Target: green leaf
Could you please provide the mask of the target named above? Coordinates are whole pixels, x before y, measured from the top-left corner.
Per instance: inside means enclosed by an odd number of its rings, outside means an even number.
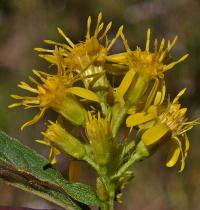
[[[63,178],[61,174],[51,167],[46,169],[43,168],[48,164],[48,160],[29,148],[25,146],[15,139],[10,137],[3,132],[0,131],[0,178],[5,181],[14,186],[30,192],[35,194],[48,200],[66,209],[72,210],[81,210],[77,203],[79,202],[83,203],[87,205],[97,206],[101,206],[101,203],[93,189],[86,185],[79,183],[71,183],[67,181]]]

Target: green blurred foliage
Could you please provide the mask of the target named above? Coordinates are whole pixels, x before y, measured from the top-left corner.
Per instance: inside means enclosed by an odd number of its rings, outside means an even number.
[[[35,1],[27,0],[0,0],[0,91],[1,95],[0,100],[0,128],[5,131],[10,135],[20,139],[23,143],[30,146],[46,156],[48,156],[48,150],[36,144],[33,139],[41,138],[39,132],[44,129],[45,118],[39,123],[21,132],[20,127],[23,123],[32,117],[35,111],[25,111],[21,109],[9,110],[7,107],[12,101],[8,94],[21,92],[15,86],[20,81],[27,80],[28,76],[33,68],[40,69],[47,69],[45,61],[42,61],[33,50],[34,47],[46,46],[41,41],[45,39],[59,40],[61,39],[56,30],[57,26],[61,27],[73,41],[82,41],[86,31],[86,20],[90,14],[94,20],[101,10],[106,21],[112,20],[114,24],[110,33],[110,38],[113,37],[116,31],[120,25],[124,24],[124,31],[133,50],[136,45],[144,47],[146,38],[146,31],[149,26],[152,30],[152,38],[158,37],[160,41],[162,37],[171,39],[177,34],[179,37],[178,43],[173,50],[172,55],[176,58],[186,53],[190,54],[189,58],[167,74],[168,93],[169,91],[173,97],[182,87],[186,86],[188,90],[182,102],[184,105],[189,107],[189,113],[191,118],[198,117],[200,113],[200,100],[199,96],[200,90],[200,82],[198,81],[200,77],[200,29],[199,25],[200,19],[200,1],[196,0],[176,0],[172,1],[160,0],[78,0],[40,0]],[[135,169],[135,178],[131,184],[124,190],[124,200],[123,204],[117,206],[117,209],[130,210],[177,210],[200,209],[199,199],[200,189],[200,169],[199,165],[200,157],[200,143],[198,138],[200,131],[198,127],[193,130],[192,135],[190,135],[191,145],[190,151],[185,171],[181,174],[177,173],[178,169],[171,169],[165,168],[164,164],[166,157],[166,151],[167,147],[165,147],[151,158],[143,163],[138,164]],[[36,197],[7,186],[7,185],[0,183],[0,205],[26,206],[36,208],[53,208],[52,205]],[[94,172],[89,168],[85,166],[81,178],[83,182],[94,185]],[[66,168],[60,167],[64,174],[68,165],[68,160],[61,158],[58,165],[62,166],[65,164]],[[122,43],[118,42],[114,47],[113,51],[117,52],[123,49]],[[48,112],[48,119],[52,113]]]

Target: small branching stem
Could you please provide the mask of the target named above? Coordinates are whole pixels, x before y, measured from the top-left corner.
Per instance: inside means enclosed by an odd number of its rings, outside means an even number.
[[[143,156],[137,153],[134,153],[130,158],[118,171],[115,175],[110,178],[113,180],[115,180],[121,177],[129,168],[130,167],[136,162],[144,158]]]

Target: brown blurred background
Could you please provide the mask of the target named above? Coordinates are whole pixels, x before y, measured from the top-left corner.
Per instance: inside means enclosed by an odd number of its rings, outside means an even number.
[[[12,93],[18,93],[21,91],[16,89],[16,84],[22,80],[27,80],[27,77],[33,68],[44,69],[47,67],[45,61],[41,60],[33,50],[34,47],[44,46],[42,40],[47,39],[57,40],[61,39],[56,30],[57,26],[61,27],[73,41],[78,41],[83,40],[86,30],[86,20],[90,14],[95,20],[97,15],[101,10],[106,21],[112,20],[114,24],[110,33],[110,37],[113,37],[118,27],[123,24],[125,28],[124,31],[133,49],[137,45],[144,47],[146,39],[146,30],[149,26],[152,30],[152,36],[161,38],[164,37],[172,39],[176,34],[179,35],[178,43],[173,50],[172,54],[176,58],[186,53],[190,54],[189,58],[167,74],[167,90],[174,96],[182,88],[186,86],[188,90],[186,96],[182,99],[182,103],[190,108],[189,113],[191,119],[200,115],[200,80],[200,1],[196,0],[175,0],[171,1],[163,0],[64,0],[40,0],[35,1],[27,0],[0,0],[0,116],[0,129],[5,131],[10,135],[19,139],[25,144],[31,147],[47,157],[48,155],[48,149],[35,143],[34,140],[41,137],[39,132],[44,129],[43,123],[45,119],[39,123],[20,132],[20,125],[24,122],[32,117],[35,111],[25,111],[22,109],[8,110],[7,107],[12,101],[8,95]],[[190,135],[191,145],[189,156],[187,160],[186,168],[183,173],[177,174],[178,168],[169,169],[164,166],[166,158],[166,148],[162,149],[152,157],[143,163],[138,164],[135,168],[135,178],[124,191],[123,199],[124,201],[122,205],[118,205],[117,209],[124,210],[200,210],[200,143],[199,138],[200,132],[200,128],[195,128]],[[35,208],[56,208],[40,198],[13,188],[0,182],[0,205],[4,205],[23,206]],[[93,180],[91,184],[94,184],[94,173],[91,173],[90,169],[86,167],[81,177],[84,182],[89,183],[90,178]],[[117,52],[123,49],[120,44],[116,44],[113,50]],[[66,168],[60,168],[65,176],[67,169],[67,161]],[[65,159],[61,158],[59,165],[63,165]]]

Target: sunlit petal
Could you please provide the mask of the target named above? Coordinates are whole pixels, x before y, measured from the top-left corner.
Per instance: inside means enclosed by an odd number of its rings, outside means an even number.
[[[173,141],[172,140],[170,149],[169,151],[167,160],[166,165],[168,167],[173,167],[177,162],[179,158],[181,151],[179,145],[178,146],[177,142]]]
[[[85,99],[93,101],[98,102],[100,101],[98,96],[93,92],[87,89],[79,87],[70,87],[72,88],[68,88],[67,91],[68,92],[78,96]]]
[[[152,114],[147,114],[144,112],[140,112],[142,113],[137,113],[132,115],[127,118],[126,123],[127,127],[129,127],[136,126],[149,121],[155,118],[154,117]]]
[[[161,140],[161,138],[165,136],[169,130],[169,129],[165,124],[161,123],[158,124],[154,126],[155,127],[150,128],[146,131],[144,133],[142,136],[142,140],[146,146],[147,146],[157,143]]]

